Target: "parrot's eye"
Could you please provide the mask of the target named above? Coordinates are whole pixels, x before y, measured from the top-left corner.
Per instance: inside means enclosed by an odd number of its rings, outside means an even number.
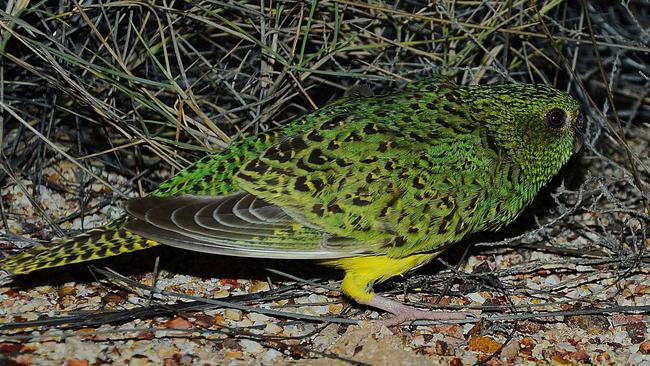
[[[560,128],[564,126],[567,118],[566,114],[563,110],[558,108],[554,108],[547,113],[545,117],[545,121],[547,125],[553,128]]]

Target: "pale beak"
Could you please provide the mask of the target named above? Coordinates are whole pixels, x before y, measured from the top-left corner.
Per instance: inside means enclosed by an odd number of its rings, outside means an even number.
[[[586,125],[584,122],[584,119],[581,114],[573,127],[574,131],[574,136],[573,153],[578,153],[582,148]]]

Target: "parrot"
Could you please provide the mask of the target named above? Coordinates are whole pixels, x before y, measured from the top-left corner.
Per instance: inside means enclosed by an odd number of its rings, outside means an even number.
[[[314,260],[320,264],[344,270],[341,291],[355,302],[393,314],[387,324],[397,325],[408,321],[462,319],[467,315],[459,312],[423,310],[374,293],[374,285],[419,268],[470,234],[498,230],[515,220],[582,145],[584,127],[578,102],[568,94],[548,86],[519,83],[463,86],[433,78],[412,82],[401,91],[376,95],[361,88],[281,126],[243,138],[222,151],[212,152],[164,182],[147,196],[126,200],[124,215],[104,226],[70,237],[55,240],[0,260],[0,268],[14,276],[46,268],[94,260],[150,248],[162,244],[197,252],[229,256],[293,260]]]

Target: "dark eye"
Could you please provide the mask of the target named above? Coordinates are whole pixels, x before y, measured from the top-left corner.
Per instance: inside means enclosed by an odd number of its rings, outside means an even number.
[[[566,113],[562,109],[556,108],[551,110],[546,114],[545,119],[546,124],[551,127],[556,128],[560,128],[564,126],[566,121]]]

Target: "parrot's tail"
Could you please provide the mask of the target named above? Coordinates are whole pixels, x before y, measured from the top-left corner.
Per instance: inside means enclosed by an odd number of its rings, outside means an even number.
[[[104,227],[88,231],[73,237],[56,240],[44,245],[26,250],[16,255],[0,260],[0,269],[12,274],[23,274],[42,269],[56,267],[74,263],[90,261],[145,249],[159,245],[158,242],[146,239],[123,228],[126,219],[119,219]]]

